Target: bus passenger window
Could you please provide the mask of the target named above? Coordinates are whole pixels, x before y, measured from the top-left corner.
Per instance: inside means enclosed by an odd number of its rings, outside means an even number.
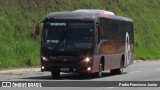
[[[99,26],[99,32],[100,38],[103,38],[104,35],[104,31],[102,26]]]

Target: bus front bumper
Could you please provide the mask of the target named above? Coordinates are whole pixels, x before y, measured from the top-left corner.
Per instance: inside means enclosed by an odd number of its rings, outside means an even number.
[[[86,62],[72,63],[56,63],[45,62],[41,63],[41,69],[42,73],[44,71],[55,71],[66,72],[70,72],[85,73],[93,73],[93,70],[91,62],[87,63]]]

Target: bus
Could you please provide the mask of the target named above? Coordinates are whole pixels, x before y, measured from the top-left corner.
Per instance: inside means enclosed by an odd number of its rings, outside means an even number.
[[[129,18],[124,17],[115,15],[114,13],[109,11],[100,10],[84,9],[80,10],[61,12],[53,12],[48,14],[42,22],[43,24],[41,39],[41,71],[50,71],[53,78],[60,77],[60,72],[74,72],[82,74],[90,74],[95,75],[100,78],[105,70],[109,70],[113,74],[121,74],[124,68],[128,67],[129,65],[133,64],[134,56],[133,57],[134,47],[134,39],[133,20]],[[38,31],[36,27],[35,32]]]

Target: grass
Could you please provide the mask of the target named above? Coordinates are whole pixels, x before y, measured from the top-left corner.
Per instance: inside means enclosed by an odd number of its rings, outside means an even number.
[[[0,0],[0,68],[26,67],[35,66],[39,65],[40,63],[40,36],[35,38],[30,34],[32,33],[37,22],[43,20],[46,15],[51,12],[60,11],[69,11],[79,9],[101,9],[105,10],[112,11],[117,15],[129,17],[133,19],[134,20],[135,36],[136,47],[135,48],[135,59],[142,59],[146,60],[159,59],[160,57],[160,49],[159,51],[160,45],[159,46],[160,40],[160,31],[159,33],[160,27],[160,9],[159,11],[160,5],[160,0],[40,0],[42,1],[36,0]]]

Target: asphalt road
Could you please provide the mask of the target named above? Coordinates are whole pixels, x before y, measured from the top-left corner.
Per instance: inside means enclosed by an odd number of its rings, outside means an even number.
[[[18,70],[20,72],[16,73],[15,71],[13,72],[1,72],[0,70],[0,80],[3,81],[1,80],[25,81],[27,80],[28,81],[34,80],[39,81],[37,80],[54,81],[160,81],[160,61],[143,61],[141,62],[136,62],[132,65],[127,68],[124,69],[124,73],[120,75],[113,75],[108,71],[107,71],[103,73],[103,77],[101,78],[91,77],[93,78],[81,76],[77,74],[69,73],[70,74],[62,73],[61,72],[61,77],[58,79],[52,79],[50,72],[40,72],[40,69],[33,70],[20,73],[22,71]],[[79,87],[74,88],[72,87],[56,87],[52,88],[47,88],[50,90],[86,90],[118,90],[133,90],[137,89],[142,90],[151,90],[151,89],[155,90],[159,90],[160,88],[154,87],[144,88],[146,87],[124,87],[126,88],[118,87]],[[42,89],[37,89],[40,90]]]

